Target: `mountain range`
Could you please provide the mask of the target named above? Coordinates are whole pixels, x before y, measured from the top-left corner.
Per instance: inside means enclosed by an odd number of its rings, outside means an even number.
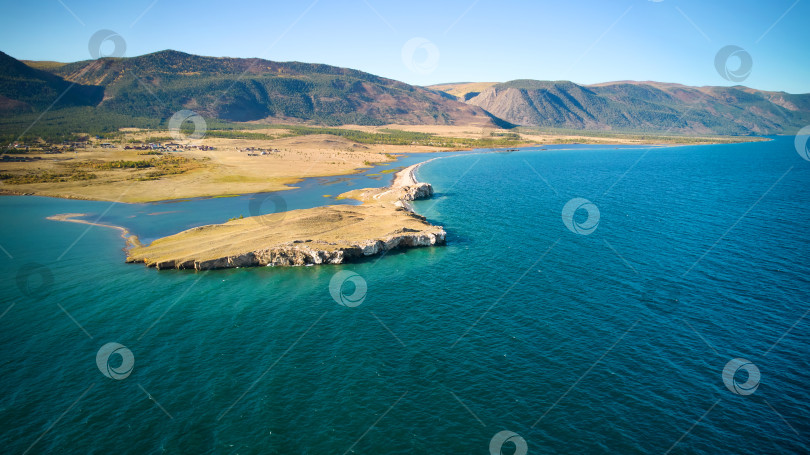
[[[334,125],[350,123],[376,125],[392,123],[409,124],[460,124],[475,123],[492,124],[492,119],[481,108],[456,101],[438,92],[354,70],[325,65],[291,62],[283,63],[254,59],[203,57],[174,51],[162,51],[132,58],[103,58],[64,64],[52,62],[20,62],[5,54],[0,55],[0,96],[4,101],[0,107],[5,113],[18,113],[40,109],[45,99],[70,84],[76,83],[68,93],[80,93],[85,105],[92,105],[103,111],[142,117],[168,118],[180,109],[190,109],[205,117],[229,121],[245,121],[262,120],[304,122]]]
[[[328,125],[438,124],[510,127],[514,125],[557,129],[686,134],[750,135],[755,134],[791,134],[810,123],[810,95],[762,91],[744,87],[693,87],[669,83],[624,81],[582,86],[568,81],[519,80],[502,83],[465,83],[418,87],[360,71],[327,65],[222,57],[204,57],[168,50],[131,58],[105,58],[69,63],[22,61],[0,52],[0,119],[47,111],[56,112],[71,108],[89,109],[97,116],[165,119],[181,109],[190,109],[207,118],[233,122],[255,121],[323,124]]]
[[[810,123],[810,94],[795,95],[782,92],[760,91],[741,86],[729,87],[693,87],[670,83],[623,81],[583,86],[567,81],[516,80],[504,83],[483,83],[447,84],[431,87],[454,95],[458,99],[482,108],[502,119],[517,125],[570,129],[668,132],[682,134],[724,134],[735,135],[791,133]]]

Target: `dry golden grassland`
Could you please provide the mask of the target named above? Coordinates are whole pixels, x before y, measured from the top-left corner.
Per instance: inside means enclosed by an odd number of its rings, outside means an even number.
[[[289,131],[282,128],[263,128],[252,125],[248,133],[263,133],[268,139],[234,139],[209,136],[191,143],[215,148],[211,150],[190,149],[153,155],[141,150],[124,150],[125,146],[153,142],[174,142],[166,131],[122,130],[123,135],[111,141],[115,148],[101,148],[102,140],[91,140],[88,147],[58,154],[47,154],[33,150],[23,155],[7,155],[32,159],[26,162],[0,161],[0,192],[16,194],[34,194],[46,196],[126,202],[145,202],[172,199],[275,191],[289,189],[303,178],[350,174],[374,164],[394,161],[397,154],[443,151],[447,148],[431,145],[397,145],[360,143],[331,134],[288,135]],[[347,125],[341,128],[385,135],[392,130],[433,134],[438,138],[456,138],[467,143],[476,140],[506,140],[512,144],[535,144],[584,143],[615,144],[678,143],[679,139],[655,138],[627,135],[588,135],[548,133],[528,129],[506,130],[492,127],[437,125],[399,125],[369,126]],[[680,139],[689,144],[718,142],[718,138]],[[272,150],[265,155],[258,151],[247,152],[248,148]]]
[[[433,151],[437,148],[425,147],[359,144],[332,135],[313,135],[264,140],[205,138],[197,143],[216,148],[212,150],[191,149],[148,156],[146,151],[122,149],[132,141],[155,137],[155,133],[131,132],[113,149],[99,147],[102,141],[94,141],[89,148],[58,154],[30,153],[23,155],[28,158],[41,158],[27,162],[0,162],[0,172],[3,176],[0,190],[11,193],[30,193],[47,196],[127,202],[142,202],[192,197],[276,191],[291,188],[300,178],[349,174],[375,163],[394,161],[396,153]],[[240,151],[251,147],[277,151],[267,153]],[[116,168],[121,162],[134,166],[149,166]]]
[[[410,212],[392,204],[366,204],[360,206],[338,205],[299,210],[234,220],[222,224],[199,227],[156,240],[149,245],[133,247],[128,253],[129,261],[151,264],[172,261],[182,263],[190,260],[205,261],[252,252],[258,249],[270,249],[290,246],[294,242],[300,242],[301,246],[328,251],[349,247],[393,235],[404,230],[414,232],[442,232],[441,227],[432,226]]]

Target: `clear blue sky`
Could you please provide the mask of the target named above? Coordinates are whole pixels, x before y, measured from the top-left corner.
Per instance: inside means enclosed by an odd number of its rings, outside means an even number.
[[[720,77],[713,64],[718,49],[730,44],[740,46],[751,55],[753,66],[749,77],[740,84],[760,89],[810,93],[810,0],[615,0],[527,1],[463,0],[394,2],[381,0],[225,1],[130,0],[124,1],[52,0],[4,1],[0,22],[0,50],[20,59],[69,61],[89,59],[88,40],[99,29],[113,29],[126,40],[128,57],[168,49],[209,56],[258,57],[274,60],[314,62],[349,67],[418,85],[464,81],[503,81],[522,78],[561,80],[588,83],[630,79],[685,83],[691,85],[736,85]],[[414,50],[403,59],[403,47],[410,41]]]

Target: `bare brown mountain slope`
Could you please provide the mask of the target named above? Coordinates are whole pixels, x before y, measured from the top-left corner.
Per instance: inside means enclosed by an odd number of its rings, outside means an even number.
[[[810,122],[810,94],[797,94],[763,91],[741,86],[729,87],[694,87],[671,83],[623,81],[582,86],[568,81],[550,81],[518,80],[505,83],[491,84],[479,92],[471,91],[477,87],[470,83],[433,86],[460,97],[468,103],[481,107],[499,118],[518,125],[571,129],[655,132],[667,132],[683,134],[757,135],[766,134],[792,134]]]

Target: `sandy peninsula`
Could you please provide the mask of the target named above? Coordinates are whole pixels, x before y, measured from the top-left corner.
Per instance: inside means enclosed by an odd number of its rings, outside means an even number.
[[[295,266],[325,264],[338,264],[379,254],[392,249],[439,245],[444,243],[446,234],[442,227],[429,224],[425,218],[413,212],[407,204],[410,200],[432,197],[433,191],[429,184],[417,182],[414,173],[417,165],[401,170],[395,177],[393,184],[385,188],[358,190],[364,203],[358,206],[341,205],[291,211],[229,221],[223,224],[202,226],[156,240],[147,246],[137,246],[129,249],[127,262],[140,263],[159,269],[189,269],[204,270],[237,267],[278,266]],[[347,193],[340,197],[352,197],[356,195]]]

